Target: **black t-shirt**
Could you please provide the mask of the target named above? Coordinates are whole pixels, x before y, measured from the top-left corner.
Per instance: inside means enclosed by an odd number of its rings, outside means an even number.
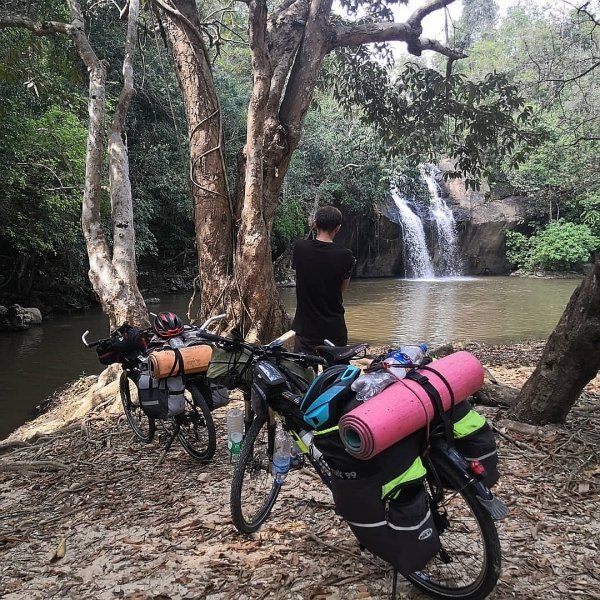
[[[344,316],[341,287],[344,280],[350,277],[355,261],[351,251],[334,243],[324,242],[317,240],[298,240],[294,247],[292,266],[296,272],[296,287],[297,307],[292,327],[300,337],[321,341],[328,339],[337,345],[345,345],[347,341],[347,332]]]

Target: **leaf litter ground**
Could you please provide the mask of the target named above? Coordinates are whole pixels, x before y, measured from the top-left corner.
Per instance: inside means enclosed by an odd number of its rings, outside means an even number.
[[[226,457],[225,414],[232,405],[215,411],[219,448],[211,464],[198,464],[176,443],[159,466],[160,443],[136,443],[116,403],[109,403],[57,430],[43,434],[26,445],[16,445],[44,416],[13,434],[0,457],[0,597],[8,600],[62,598],[149,600],[260,598],[341,599],[390,598],[391,571],[384,562],[360,550],[348,528],[334,512],[330,493],[309,469],[291,473],[268,521],[255,535],[238,534],[229,520],[229,492],[232,469]],[[503,419],[504,408],[479,408],[497,427],[503,477],[495,492],[511,509],[510,517],[499,524],[503,554],[503,570],[493,598],[600,599],[600,381],[589,384],[564,426],[533,428],[523,432]],[[531,372],[542,346],[541,342],[501,347],[467,345],[498,381],[518,388]],[[88,378],[65,390],[53,410],[64,410],[65,404],[75,403],[95,378]],[[398,598],[424,598],[409,585],[401,582]]]

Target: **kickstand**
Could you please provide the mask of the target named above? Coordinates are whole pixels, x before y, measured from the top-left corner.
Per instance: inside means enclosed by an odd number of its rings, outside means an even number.
[[[158,460],[156,466],[160,465],[164,460],[166,455],[174,441],[178,435],[180,431],[180,423],[176,422],[172,433],[167,440],[165,447]]]
[[[396,598],[397,590],[398,570],[394,568],[392,578],[392,587],[391,600],[395,600]]]

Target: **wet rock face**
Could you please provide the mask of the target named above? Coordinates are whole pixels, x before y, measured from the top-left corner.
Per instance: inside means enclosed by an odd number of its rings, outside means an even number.
[[[30,327],[42,324],[42,315],[38,308],[24,308],[17,304],[13,304],[7,308],[0,305],[0,331],[21,331],[29,329]]]

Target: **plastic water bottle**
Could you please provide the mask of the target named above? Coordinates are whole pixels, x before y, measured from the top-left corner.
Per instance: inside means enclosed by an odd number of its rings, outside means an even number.
[[[398,379],[402,379],[417,366],[420,365],[426,353],[428,348],[426,344],[408,345],[402,346],[388,356],[385,360],[387,370],[391,373]],[[406,367],[402,365],[411,365]]]
[[[234,408],[228,411],[227,417],[228,447],[230,454],[230,462],[235,463],[238,461],[244,434],[244,418],[242,410],[238,408]]]
[[[351,385],[351,389],[356,392],[356,399],[363,402],[373,397],[378,394],[391,384],[396,382],[397,378],[390,372],[382,370],[370,373],[366,373],[357,378]]]
[[[281,484],[286,478],[290,468],[291,452],[291,439],[287,433],[280,427],[278,427],[275,437],[273,459],[273,473],[277,482]]]

